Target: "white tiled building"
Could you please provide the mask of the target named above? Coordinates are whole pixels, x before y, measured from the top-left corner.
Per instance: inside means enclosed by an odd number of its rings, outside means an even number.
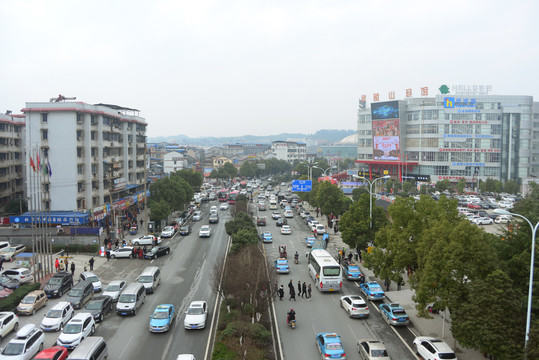
[[[125,189],[142,190],[144,185],[145,169],[146,121],[138,115],[139,111],[114,105],[101,104],[93,105],[80,102],[28,102],[23,110],[26,115],[26,148],[25,163],[29,165],[31,157],[35,164],[39,155],[41,164],[50,164],[51,176],[41,174],[40,179],[47,194],[43,199],[41,208],[53,211],[90,209],[110,203],[111,190],[116,200],[118,193]],[[32,193],[31,181],[27,181],[27,193]]]
[[[273,141],[271,145],[271,150],[275,155],[278,160],[284,160],[292,163],[295,160],[303,161],[306,160],[306,152],[307,148],[305,143],[294,142],[290,141]]]
[[[163,159],[163,170],[165,174],[169,174],[173,172],[181,170],[186,168],[186,162],[187,160],[182,152],[178,151],[171,151],[164,154]]]
[[[15,200],[20,199],[23,195],[24,157],[23,153],[24,145],[24,134],[25,128],[24,115],[0,114],[0,204],[4,204],[10,200]]]

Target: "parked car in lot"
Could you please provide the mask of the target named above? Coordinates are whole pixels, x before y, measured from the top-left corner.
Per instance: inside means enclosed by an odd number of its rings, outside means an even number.
[[[379,301],[384,299],[385,298],[385,294],[380,285],[376,282],[365,282],[367,283],[362,283],[360,286],[360,291],[370,300],[375,301]]]
[[[168,255],[170,252],[170,247],[161,245],[159,246],[155,246],[145,253],[144,256],[145,259],[156,259],[156,258],[164,255]]]
[[[18,306],[16,310],[18,314],[25,315],[34,315],[36,312],[38,310],[46,305],[48,299],[47,296],[43,290],[35,290],[28,293],[21,301]]]
[[[33,274],[31,270],[24,268],[20,267],[18,268],[14,268],[2,271],[2,275],[3,275],[15,280],[19,281],[20,284],[24,284],[30,282],[32,279]]]
[[[16,255],[17,255],[23,252],[26,248],[26,246],[22,244],[18,244],[20,245],[14,245],[6,247],[0,250],[0,258],[4,261],[13,261]]]
[[[357,295],[345,295],[340,298],[340,304],[343,309],[348,313],[349,317],[366,318],[369,316],[369,309],[366,303],[361,296]]]
[[[43,318],[41,322],[40,326],[43,331],[57,331],[62,330],[64,325],[68,323],[74,315],[74,310],[72,306],[69,302],[61,301],[63,302],[59,302],[50,309]]]
[[[105,296],[110,296],[113,302],[117,302],[120,295],[127,285],[127,282],[123,280],[114,280],[109,283],[105,288],[103,294]]]
[[[153,313],[150,317],[149,327],[149,331],[155,333],[159,333],[169,331],[174,322],[176,315],[174,305],[170,304],[162,304],[157,306]]]
[[[358,351],[362,360],[389,360],[390,358],[384,345],[380,340],[360,339],[357,344]]]
[[[52,278],[47,282],[43,289],[48,297],[60,297],[66,292],[73,286],[73,278],[70,272],[62,271],[54,274]]]
[[[17,332],[19,325],[19,321],[18,317],[15,313],[11,312],[0,312],[0,340],[5,339],[8,334],[13,331]]]
[[[423,336],[421,337],[416,337],[413,342],[414,346],[414,352],[420,356],[424,359],[438,359],[457,360],[457,357],[452,349],[442,340],[430,337]]]
[[[0,285],[5,288],[13,290],[19,287],[20,286],[20,282],[16,279],[13,279],[9,277],[2,274],[2,276],[0,276]]]
[[[346,359],[346,354],[342,345],[341,338],[338,334],[334,333],[318,333],[315,338],[317,346],[320,352],[323,359]]]
[[[493,224],[493,220],[489,217],[482,217],[475,219],[475,223],[478,225],[488,225]]]
[[[405,311],[398,303],[394,303],[388,304],[384,303],[384,304],[379,305],[380,312],[382,316],[388,324],[396,326],[399,325],[409,325],[409,318]]]
[[[33,359],[36,360],[64,360],[68,359],[68,350],[64,347],[55,345],[49,348],[44,349],[37,354]]]
[[[204,225],[200,228],[199,233],[199,237],[210,237],[211,235],[211,229],[209,225]]]
[[[0,359],[30,359],[44,347],[44,332],[38,328],[33,324],[28,324],[23,326],[2,350],[0,354]]]
[[[495,220],[493,221],[497,224],[503,224],[510,223],[511,221],[510,217],[503,215],[499,215],[501,216],[497,216]]]
[[[122,247],[114,249],[110,251],[110,255],[112,259],[119,258],[130,258],[132,257],[133,247],[127,246],[123,247]]]
[[[202,329],[205,327],[208,311],[207,305],[206,301],[192,301],[189,306],[185,313],[186,315],[184,321],[184,325],[185,329]]]

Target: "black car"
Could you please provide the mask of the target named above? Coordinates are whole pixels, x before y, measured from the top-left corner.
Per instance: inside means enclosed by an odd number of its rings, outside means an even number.
[[[278,227],[282,227],[283,225],[287,225],[287,219],[285,218],[281,218],[277,220],[276,225]]]
[[[112,309],[113,302],[111,297],[103,295],[101,296],[97,296],[92,298],[87,304],[84,308],[85,312],[91,313],[94,318],[95,322],[99,322],[103,321],[104,316]]]
[[[55,273],[51,279],[47,282],[43,289],[48,297],[60,297],[66,292],[73,286],[73,278],[70,272],[62,271],[61,272]]]
[[[316,219],[312,216],[308,216],[304,218],[305,223],[307,224],[310,222],[308,221],[314,220]]]
[[[11,289],[12,290],[16,289],[20,286],[20,282],[16,279],[12,279],[6,276],[2,275],[1,277],[0,275],[0,285],[5,288]]]
[[[154,259],[161,256],[170,254],[170,248],[167,246],[156,246],[154,247],[153,247],[148,251],[144,254],[144,258],[147,259]]]
[[[180,235],[185,236],[189,235],[191,233],[191,229],[189,225],[184,225],[186,226],[182,226],[179,231]]]

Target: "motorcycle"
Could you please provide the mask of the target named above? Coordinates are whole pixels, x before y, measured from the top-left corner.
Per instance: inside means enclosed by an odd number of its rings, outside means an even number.
[[[295,318],[291,320],[289,314],[287,314],[287,322],[288,326],[289,326],[293,329],[295,329],[296,325],[296,320]]]

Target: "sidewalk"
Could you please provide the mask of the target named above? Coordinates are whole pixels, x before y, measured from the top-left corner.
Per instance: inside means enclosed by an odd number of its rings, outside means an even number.
[[[413,332],[419,336],[430,336],[444,340],[455,352],[459,359],[468,360],[484,360],[485,358],[476,350],[465,348],[458,343],[453,337],[450,329],[451,325],[448,312],[437,314],[431,314],[433,318],[429,319],[419,317],[413,300],[414,290],[410,288],[406,274],[403,274],[405,283],[400,290],[396,290],[396,284],[392,283],[390,290],[385,292],[387,301],[391,303],[399,303],[405,310],[409,316]],[[349,252],[349,246],[343,242],[340,232],[336,234],[333,233],[333,229],[327,229],[330,230],[330,239],[327,250],[336,257],[339,250],[344,247]],[[365,268],[362,263],[358,264],[368,280],[375,281],[382,285],[384,281],[376,277],[372,270]],[[316,216],[316,212],[313,207],[304,203],[304,207],[322,224],[327,225],[327,218],[324,216]]]

